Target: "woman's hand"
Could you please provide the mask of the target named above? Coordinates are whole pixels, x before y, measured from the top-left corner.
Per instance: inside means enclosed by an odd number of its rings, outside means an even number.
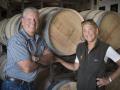
[[[97,82],[97,86],[100,87],[108,85],[110,83],[109,78],[96,78]]]

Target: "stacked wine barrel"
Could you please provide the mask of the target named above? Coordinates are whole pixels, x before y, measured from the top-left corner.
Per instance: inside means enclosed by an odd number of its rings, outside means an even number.
[[[83,18],[79,13],[72,9],[68,9],[55,7],[44,8],[39,10],[40,20],[39,28],[38,32],[42,32],[40,31],[43,30],[44,37],[49,47],[56,53],[60,55],[70,55],[75,54],[76,49],[76,45],[80,42],[80,40],[82,37],[81,23],[84,19]],[[0,42],[6,45],[7,44],[7,40],[20,30],[21,26],[21,14],[19,14],[14,16],[9,19],[6,19],[0,22]]]
[[[120,48],[120,25],[120,17],[117,13],[109,11],[93,10],[91,10],[83,11],[79,13],[76,11],[72,9],[61,8],[57,7],[49,7],[45,8],[39,9],[40,24],[39,25],[38,33],[44,37],[47,44],[50,49],[56,54],[62,56],[67,56],[72,55],[76,53],[76,48],[78,43],[82,42],[83,38],[82,35],[82,31],[81,22],[87,19],[93,19],[98,25],[100,29],[100,39],[108,43],[116,49]],[[20,30],[21,30],[21,14],[17,14],[9,19],[5,19],[1,21],[0,22],[0,43],[7,45],[8,40],[16,33]],[[2,55],[0,61],[0,72],[3,72],[3,69],[6,62],[6,55]],[[116,82],[114,81],[112,85],[118,85],[117,89],[116,90],[119,90],[120,88],[118,84],[114,84],[120,82],[119,77]],[[67,86],[61,87],[57,90],[69,90],[64,88],[72,84],[67,84]],[[4,79],[4,73],[0,73],[0,78]],[[113,86],[112,89],[108,88],[107,90],[114,90],[116,89],[113,88],[117,86]],[[40,90],[44,90],[43,88],[41,89],[37,88]],[[75,87],[76,85],[74,84],[73,86]],[[45,78],[48,76],[47,74]]]
[[[110,44],[110,45],[116,49],[119,49],[120,47],[120,43],[119,39],[120,41],[120,35],[119,37],[120,33],[120,15],[118,13],[110,11],[93,10],[89,10],[85,11],[79,12],[81,13],[79,14],[83,16],[85,20],[88,19],[92,19],[96,22],[99,27],[100,31],[100,36],[99,36],[101,40],[105,41],[105,42]]]
[[[98,25],[100,30],[100,34],[99,38],[107,43],[108,43],[115,49],[120,49],[120,43],[119,39],[120,41],[120,35],[119,37],[120,33],[120,15],[118,13],[110,11],[94,10],[88,10],[80,12],[80,16],[81,14],[85,20],[89,19],[93,19],[97,24]],[[106,89],[107,90],[120,90],[120,84],[119,86],[120,81],[120,77],[119,77],[115,80],[109,85],[108,86]]]
[[[81,22],[84,20],[82,16],[76,11],[72,9],[61,8],[57,7],[49,7],[45,8],[39,9],[40,24],[39,25],[38,33],[44,37],[46,42],[48,45],[48,46],[55,54],[60,55],[62,56],[75,54],[76,50],[76,48],[77,44],[81,41],[82,37],[82,33]],[[5,45],[7,45],[8,40],[15,34],[21,30],[21,14],[18,14],[14,16],[8,19],[7,19],[0,21],[0,42]],[[3,69],[5,65],[6,61],[6,55],[2,55],[0,61],[0,78],[3,79],[4,79],[4,76]],[[40,77],[40,82],[37,79],[36,82],[39,82],[38,89],[39,90],[44,90],[43,87],[39,87],[41,83],[42,81],[43,83],[43,78],[45,78],[49,76],[47,75],[49,74],[45,75],[46,73],[43,75],[40,74],[38,78]],[[45,68],[46,72],[49,72],[46,70]],[[41,77],[42,77],[43,77],[42,80]],[[42,35],[41,33],[42,31]]]

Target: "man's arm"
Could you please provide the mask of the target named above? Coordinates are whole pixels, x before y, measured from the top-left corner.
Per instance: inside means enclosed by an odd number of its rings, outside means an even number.
[[[52,62],[54,58],[52,57],[54,57],[51,51],[47,49],[45,49],[42,56],[38,57],[32,56],[32,60],[23,60],[19,62],[18,63],[19,67],[20,65],[21,70],[22,70],[27,73],[31,72],[37,69],[41,64],[44,65],[48,65]]]
[[[24,71],[25,73],[29,73],[33,71],[38,68],[39,64],[36,63],[31,60],[24,60],[20,61],[17,63],[23,72]]]

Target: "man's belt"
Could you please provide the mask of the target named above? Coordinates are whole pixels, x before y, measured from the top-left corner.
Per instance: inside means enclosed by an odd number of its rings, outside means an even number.
[[[27,83],[31,83],[32,82],[28,82],[23,80],[18,79],[8,76],[5,77],[6,79],[7,80],[21,84]]]

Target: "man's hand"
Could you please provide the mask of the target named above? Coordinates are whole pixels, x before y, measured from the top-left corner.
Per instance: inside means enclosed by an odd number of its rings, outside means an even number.
[[[43,65],[48,65],[54,61],[54,56],[52,52],[47,48],[46,48],[43,53],[42,56],[38,57],[41,59],[37,62]]]
[[[46,54],[48,55],[42,55],[44,56],[40,57],[40,61],[37,63],[40,63],[44,65],[48,65],[51,64],[54,60],[54,56],[50,54]]]
[[[46,47],[43,53],[43,55],[46,55],[51,53],[51,51],[47,48]]]

